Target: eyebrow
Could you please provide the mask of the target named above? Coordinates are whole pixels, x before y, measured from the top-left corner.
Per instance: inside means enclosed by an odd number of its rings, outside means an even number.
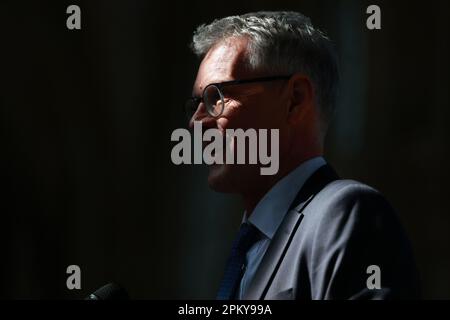
[[[287,79],[291,78],[292,74],[288,75],[282,75],[263,77],[259,77],[255,78],[247,79],[236,80],[236,79],[219,82],[212,82],[208,84],[204,87],[200,87],[202,93],[206,87],[210,85],[222,85],[223,87],[228,86],[251,83],[264,82],[268,82],[276,80]],[[192,95],[194,96],[191,97],[201,97],[201,95],[197,96]]]
[[[211,81],[203,87],[199,87],[202,89],[200,90],[204,90],[204,88],[212,84],[219,84],[224,82],[235,81],[235,79],[224,79],[218,80],[220,79],[216,79]]]
[[[216,79],[207,83],[209,84],[204,85],[206,86],[201,86],[199,87],[200,93],[199,95],[195,95],[195,91],[196,90],[192,91],[192,97],[201,97],[202,94],[204,89],[208,86],[212,84],[218,84],[223,82],[234,81],[235,81],[235,79],[225,80],[220,80]]]

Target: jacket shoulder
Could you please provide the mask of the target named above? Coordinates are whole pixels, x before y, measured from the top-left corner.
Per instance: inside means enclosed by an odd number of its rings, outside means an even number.
[[[330,183],[319,192],[315,196],[309,205],[305,208],[304,213],[305,217],[315,220],[333,220],[346,219],[350,215],[357,215],[360,219],[366,217],[368,218],[374,218],[374,215],[395,215],[393,208],[384,196],[376,189],[368,185],[358,181],[352,180],[337,180]]]

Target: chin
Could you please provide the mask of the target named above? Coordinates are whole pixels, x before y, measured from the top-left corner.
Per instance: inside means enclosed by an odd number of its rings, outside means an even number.
[[[230,165],[222,164],[216,164],[208,166],[209,170],[208,179],[208,184],[211,189],[217,192],[226,193],[238,193],[238,191],[234,185],[233,180],[234,173]]]
[[[242,194],[247,193],[259,185],[260,180],[258,180],[259,167],[255,166],[226,164],[216,164],[209,167],[208,184],[211,189],[217,192],[225,193]]]

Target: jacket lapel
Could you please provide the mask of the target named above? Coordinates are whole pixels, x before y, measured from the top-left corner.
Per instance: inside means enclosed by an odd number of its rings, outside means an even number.
[[[329,183],[334,180],[338,179],[337,175],[329,165],[324,165],[315,172],[306,182],[299,192],[296,198],[293,202],[289,211],[288,211],[270,244],[250,284],[243,297],[244,300],[258,300],[264,298],[289,246],[292,239],[302,220],[303,216],[302,212],[307,206],[318,192],[322,189]]]

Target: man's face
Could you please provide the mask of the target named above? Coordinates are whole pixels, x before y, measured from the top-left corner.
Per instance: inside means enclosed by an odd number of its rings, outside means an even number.
[[[225,98],[225,107],[223,112],[217,119],[208,114],[202,102],[190,122],[191,128],[194,121],[201,121],[203,129],[218,128],[225,138],[225,129],[275,129],[280,129],[280,163],[285,147],[284,130],[287,124],[286,119],[287,110],[282,106],[286,104],[283,100],[283,94],[286,82],[282,81],[251,83],[225,87],[223,91]],[[193,96],[201,96],[204,88],[211,83],[217,83],[234,80],[250,79],[263,76],[273,76],[247,70],[245,59],[247,40],[243,38],[235,38],[218,44],[209,51],[201,63],[193,89]],[[237,165],[223,164],[214,164],[209,167],[208,182],[211,188],[219,192],[242,193],[250,192],[261,183],[260,165],[241,164]]]

